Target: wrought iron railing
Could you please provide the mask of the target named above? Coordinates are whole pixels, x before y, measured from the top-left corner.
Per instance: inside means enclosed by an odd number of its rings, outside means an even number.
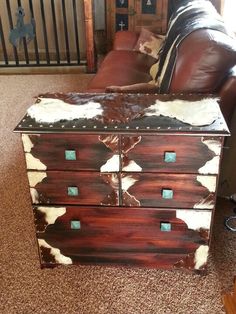
[[[83,8],[87,8],[90,1],[73,0],[1,0],[0,2],[0,67],[15,67],[22,66],[26,67],[43,66],[66,66],[81,65],[86,63],[86,56],[88,56],[86,41],[85,37],[86,29],[86,13]]]

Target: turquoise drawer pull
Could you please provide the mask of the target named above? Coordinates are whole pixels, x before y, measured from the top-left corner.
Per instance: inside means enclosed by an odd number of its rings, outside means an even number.
[[[68,187],[67,192],[69,197],[70,196],[78,196],[79,195],[79,191],[77,187]]]
[[[163,189],[162,192],[162,198],[165,199],[173,199],[174,194],[173,191],[174,190],[168,189]]]
[[[72,220],[70,226],[71,224],[71,229],[76,230],[82,229],[81,228],[81,224],[79,220]]]
[[[76,151],[74,150],[65,150],[65,159],[67,160],[71,160],[69,161],[73,160],[76,160]]]
[[[174,152],[165,152],[164,155],[164,161],[167,163],[172,163],[176,162],[176,153]]]
[[[170,232],[171,230],[171,223],[167,222],[161,222],[160,225],[160,230],[164,232]]]

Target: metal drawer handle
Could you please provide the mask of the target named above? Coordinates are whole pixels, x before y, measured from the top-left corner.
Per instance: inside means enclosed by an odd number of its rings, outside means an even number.
[[[81,228],[81,222],[78,220],[71,220],[70,225],[71,229],[76,230],[82,229]]]
[[[176,162],[176,152],[174,152],[166,151],[164,154],[164,161],[167,163],[172,163]]]
[[[73,186],[75,187],[73,187],[71,186],[67,188],[67,192],[68,196],[74,196],[72,197],[77,196],[79,195],[79,191],[78,187]]]
[[[162,189],[162,198],[165,199],[173,199],[174,195],[174,193],[172,189]]]
[[[164,232],[170,232],[171,230],[171,223],[169,222],[161,222],[160,225],[160,230]]]
[[[74,150],[65,150],[65,159],[71,161],[72,160],[76,160],[77,159],[76,156],[76,151]]]

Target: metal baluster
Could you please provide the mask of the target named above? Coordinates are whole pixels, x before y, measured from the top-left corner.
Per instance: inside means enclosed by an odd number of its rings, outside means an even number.
[[[26,38],[24,37],[22,39],[23,41],[23,43],[25,58],[26,63],[28,66],[29,62],[28,47],[27,48]],[[18,7],[21,7],[21,0],[17,0]]]
[[[70,64],[70,55],[69,42],[68,37],[67,20],[66,13],[65,0],[62,0],[62,9],[63,15],[64,27],[65,39],[66,51],[66,55],[68,64]]]
[[[6,0],[6,4],[8,15],[9,22],[10,28],[11,29],[13,29],[13,23],[12,19],[11,8],[9,0]],[[15,59],[15,62],[18,67],[19,64],[19,59],[16,47],[14,45],[13,47],[13,51]]]
[[[73,1],[72,5],[73,3],[73,9],[74,21],[75,37],[76,48],[77,54],[77,59],[79,65],[80,63],[80,58],[79,41],[79,36],[78,29],[77,18],[76,1],[77,0],[71,0]]]
[[[57,27],[56,20],[55,7],[54,0],[51,0],[52,15],[53,21],[53,26],[55,42],[56,53],[57,59],[57,63],[60,64],[60,60],[59,45],[58,38]]]
[[[36,64],[39,65],[40,63],[38,48],[38,46],[36,34],[35,33],[34,42],[34,47],[36,60]],[[29,0],[29,6],[31,14],[31,18],[34,19],[34,12],[33,7],[32,0]]]
[[[44,8],[44,1],[42,0],[40,0],[41,11],[42,21],[43,32],[45,45],[46,55],[46,60],[48,65],[50,65],[50,58],[48,44],[47,32],[46,25],[45,15]]]
[[[3,30],[1,16],[0,17],[0,36],[2,44],[3,52],[4,59],[5,61],[5,65],[8,65],[9,64],[8,59],[7,51],[6,48],[4,35]]]

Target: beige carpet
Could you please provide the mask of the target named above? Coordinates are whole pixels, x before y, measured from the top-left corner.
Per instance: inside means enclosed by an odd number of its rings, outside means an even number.
[[[86,266],[59,267],[54,269],[40,269],[36,245],[32,214],[20,136],[12,132],[18,122],[31,102],[31,98],[39,93],[50,91],[82,91],[91,77],[87,75],[37,75],[33,76],[0,76],[0,120],[1,124],[0,139],[0,194],[1,198],[0,207],[0,313],[7,314],[19,313],[26,314],[30,313],[107,314],[160,314],[164,313],[171,314],[219,314],[224,313],[221,301],[221,292],[233,289],[233,277],[236,273],[236,234],[225,230],[223,225],[224,217],[232,213],[232,204],[225,202],[219,204],[215,219],[213,243],[208,274],[202,277],[191,273],[168,271],[163,271],[151,269]]]

